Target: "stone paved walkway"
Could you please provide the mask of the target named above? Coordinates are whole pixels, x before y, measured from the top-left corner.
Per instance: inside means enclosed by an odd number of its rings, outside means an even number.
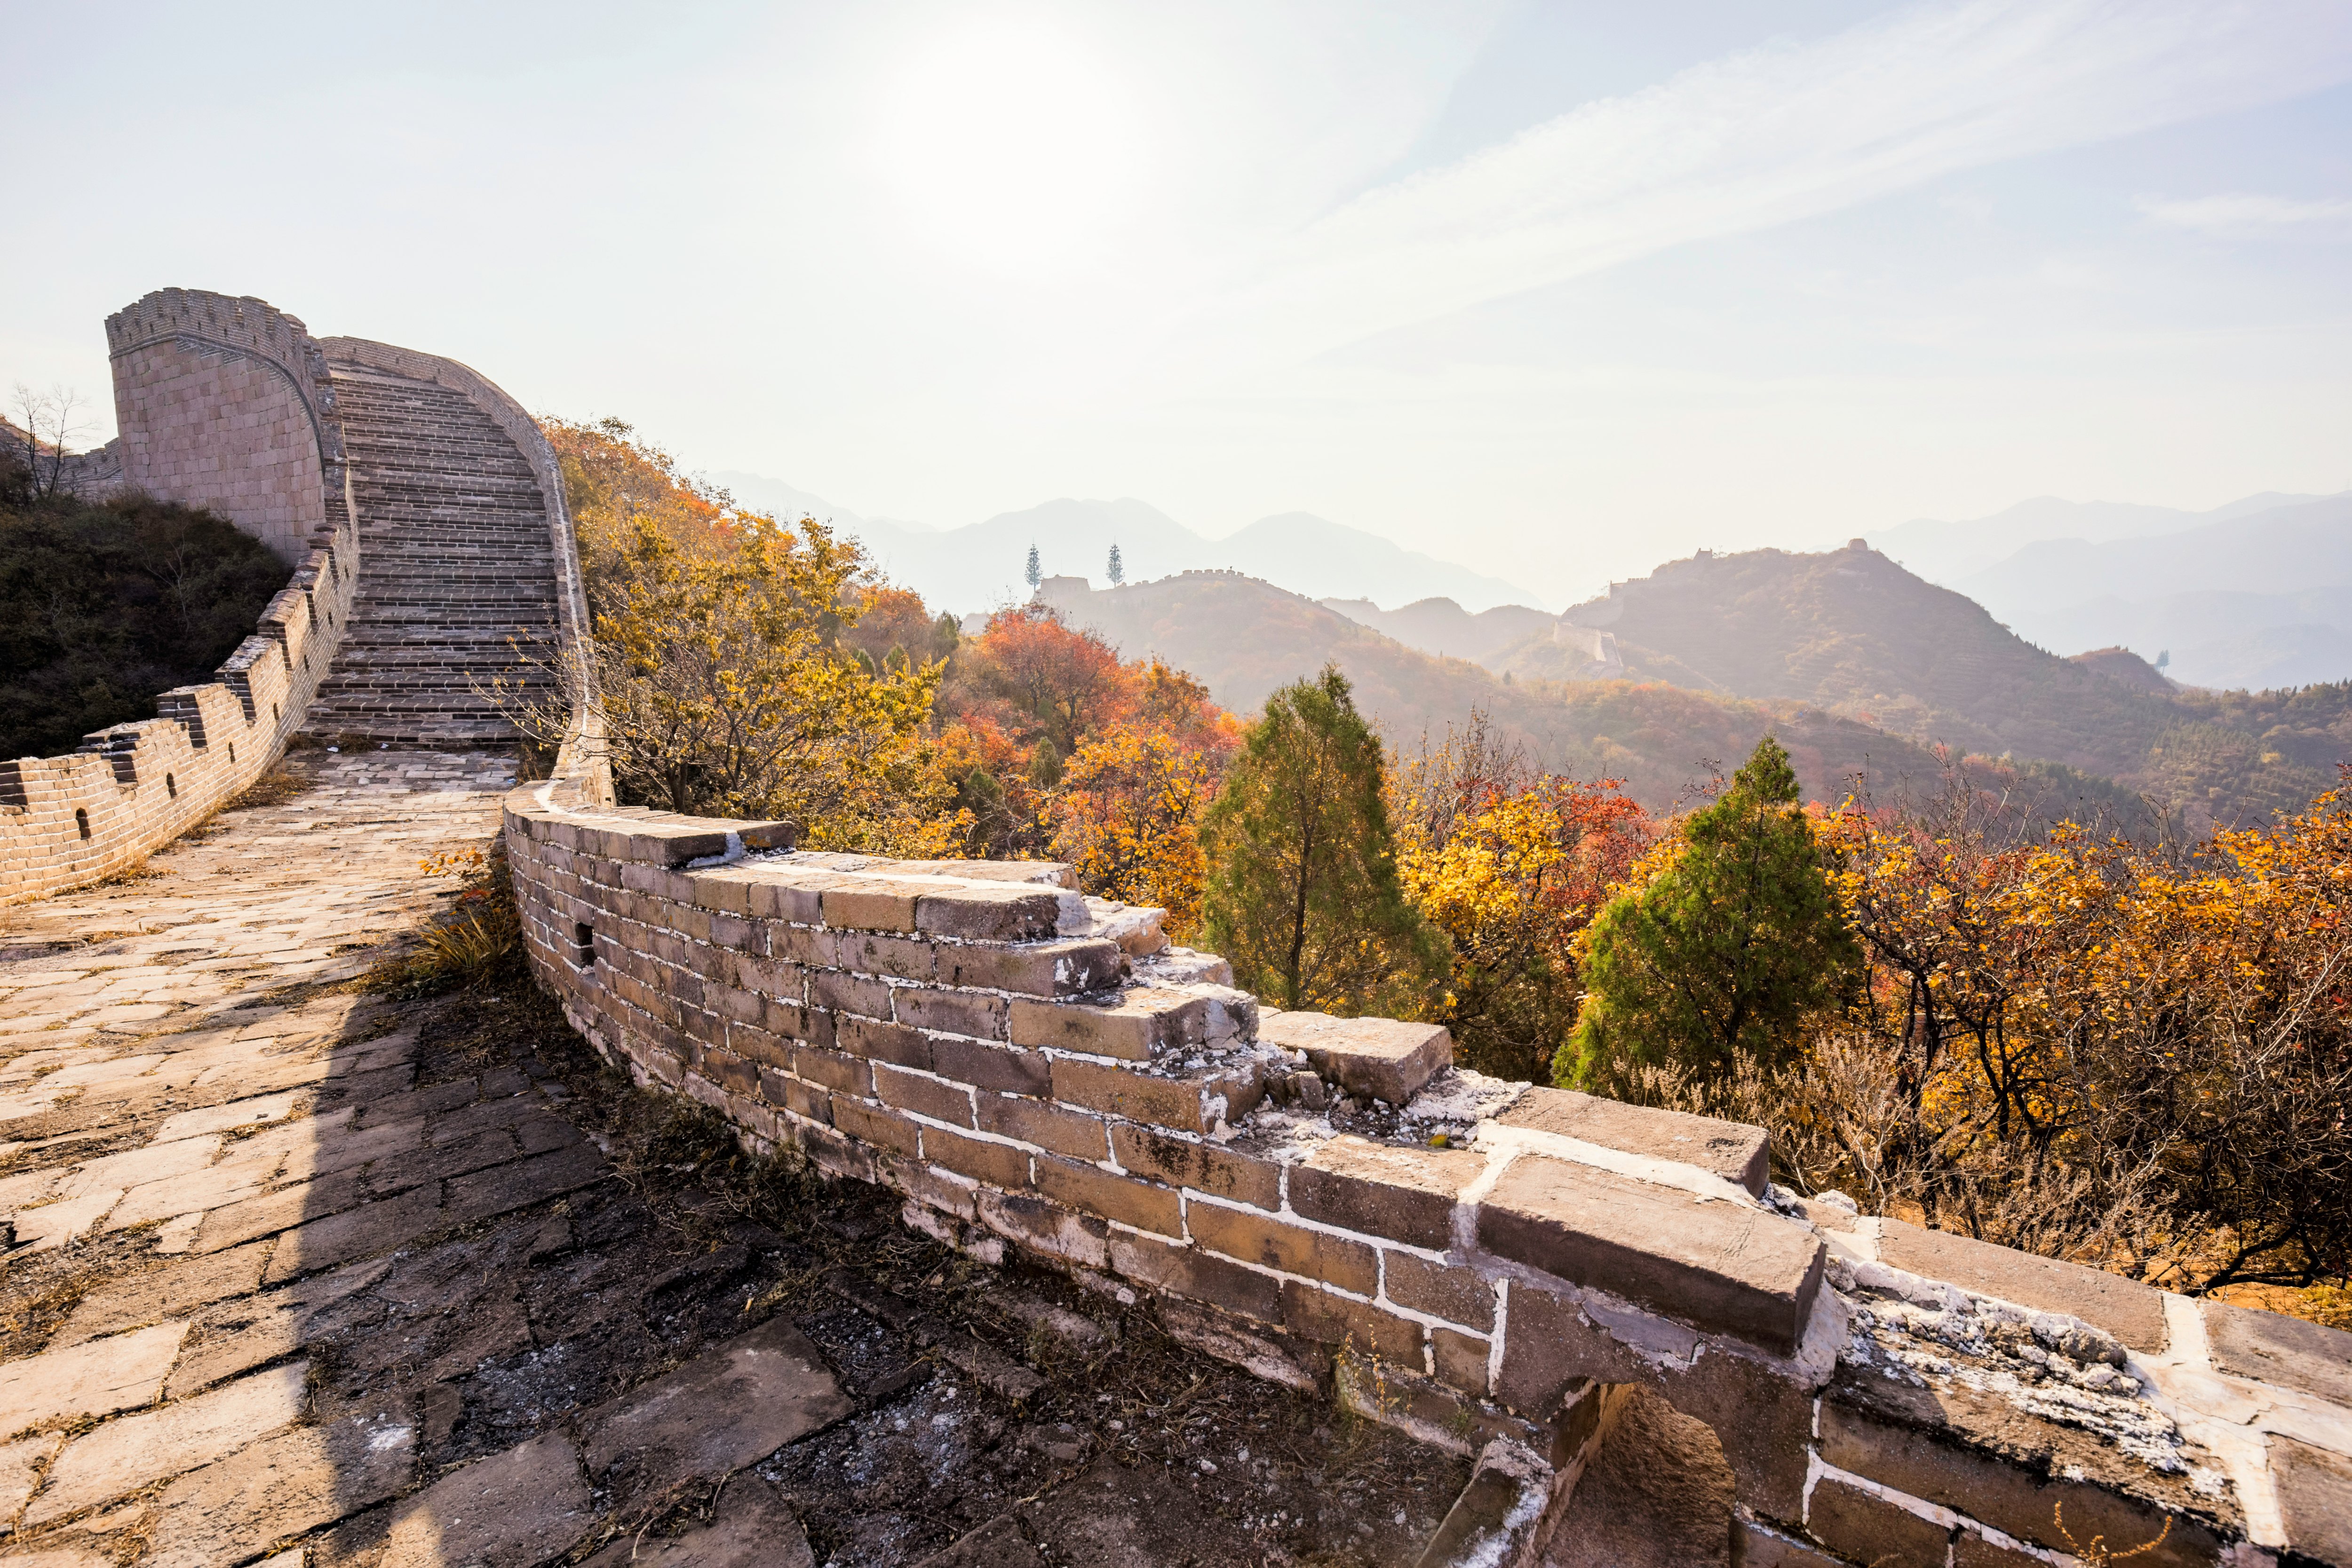
[[[210,834],[158,855],[145,876],[0,912],[0,1216],[13,1223],[0,1263],[0,1558],[53,1568],[125,1564],[365,1568],[544,1563],[835,1565],[937,1563],[1410,1563],[1462,1484],[1467,1467],[1383,1431],[1330,1431],[1330,1409],[1181,1352],[1150,1320],[1047,1278],[982,1270],[899,1228],[884,1196],[843,1186],[791,1213],[682,1103],[630,1093],[527,988],[395,1005],[349,987],[452,888],[419,876],[423,854],[484,841],[510,775],[504,757],[381,751],[297,757],[308,792],[224,815]]]

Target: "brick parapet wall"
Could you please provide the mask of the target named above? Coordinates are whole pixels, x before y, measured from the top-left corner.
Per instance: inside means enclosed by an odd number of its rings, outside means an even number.
[[[118,417],[121,481],[130,488],[215,511],[260,539],[290,565],[299,565],[348,525],[344,445],[324,356],[299,320],[258,299],[175,288],[154,291],[106,320]]]
[[[304,531],[299,564],[212,683],[176,688],[157,696],[158,717],[95,732],[70,756],[0,761],[0,904],[25,901],[121,873],[202,821],[269,769],[299,727],[350,618],[358,582],[359,551],[341,436],[323,358],[295,319],[256,301],[164,289],[108,319],[124,434],[108,449],[116,454],[177,452],[186,463],[128,478],[163,498],[215,508],[274,544],[252,516],[299,520]],[[205,399],[229,382],[263,388],[278,412],[268,423],[270,444],[256,447],[254,399],[231,409],[209,408]],[[251,375],[173,380],[171,368],[244,366]],[[287,511],[302,488],[330,483],[332,497]],[[258,493],[267,505],[242,519],[226,508]],[[258,492],[236,477],[260,476]]]
[[[0,904],[20,902],[116,874],[202,821],[271,768],[299,725],[348,619],[357,579],[356,539],[347,524],[311,555],[265,611],[257,629],[219,668],[215,682],[168,690],[157,698],[158,717],[97,731],[71,756],[0,761]]]
[[[572,758],[553,780],[509,796],[505,834],[534,968],[596,1048],[636,1076],[713,1107],[757,1150],[793,1149],[830,1173],[893,1187],[910,1224],[991,1260],[1014,1249],[1109,1293],[1154,1296],[1171,1331],[1264,1375],[1330,1392],[1438,1444],[1547,1456],[1555,1488],[1572,1473],[1591,1399],[1640,1383],[1714,1428],[1737,1480],[1751,1562],[2058,1562],[2057,1507],[2077,1537],[2131,1546],[2171,1530],[2147,1563],[2266,1562],[2292,1540],[2317,1562],[2329,1490],[2352,1472],[2352,1334],[2191,1301],[2112,1276],[1804,1203],[1766,1185],[1761,1132],[1454,1071],[1442,1029],[1261,1010],[1213,958],[1165,946],[1155,915],[1079,898],[1052,864],[904,862],[790,852],[788,825],[688,819],[604,805]],[[2216,1351],[2215,1322],[2246,1343],[2234,1358]]]

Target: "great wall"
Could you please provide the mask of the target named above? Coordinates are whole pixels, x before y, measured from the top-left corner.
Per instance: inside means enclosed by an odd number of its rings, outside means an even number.
[[[546,673],[577,653],[586,613],[558,469],[534,423],[494,385],[453,361],[352,339],[318,339],[263,302],[167,289],[111,318],[122,483],[218,510],[283,554],[295,576],[216,684],[164,694],[157,719],[94,735],[76,756],[0,764],[0,865],[25,925],[169,842],[269,768],[298,734],[347,747],[323,775],[354,805],[341,832],[395,840],[462,800],[497,808],[535,977],[607,1062],[719,1113],[751,1151],[801,1156],[855,1193],[886,1188],[905,1224],[984,1266],[1024,1260],[1103,1302],[1148,1303],[1169,1333],[1203,1355],[1353,1411],[1466,1467],[1469,1482],[1402,1562],[1493,1564],[1572,1562],[1579,1479],[1639,1433],[1628,1404],[1656,1399],[1710,1432],[1732,1489],[1719,1561],[1759,1565],[2070,1563],[2352,1564],[2352,1335],[1856,1212],[1771,1186],[1764,1133],[1457,1070],[1441,1027],[1265,1009],[1213,957],[1170,945],[1155,912],[1085,897],[1053,863],[898,861],[796,851],[792,823],[690,819],[615,803],[587,707],[546,780],[508,785],[488,762],[450,758],[510,737],[482,682]],[[377,1427],[323,1427],[343,1500],[230,1529],[187,1478],[168,1483],[147,1562],[326,1562],[318,1531],[361,1509],[391,1507],[389,1562],[554,1561],[576,1540],[556,1525],[464,1550],[458,1512],[604,1494],[610,1419],[424,1472]],[[451,1164],[422,1186],[356,1187],[326,1205],[324,1178],[187,1191],[146,1210],[200,1258],[259,1247],[246,1289],[311,1290],[457,1222],[530,1210],[595,1180],[592,1147],[562,1131],[519,1073],[492,1175]],[[71,1461],[115,1427],[165,1419],[205,1333],[166,1300],[0,1369],[0,1501],[19,1531],[112,1495]],[[205,1082],[138,1020],[28,1008],[12,988],[1,1114],[59,1113],[106,1084]],[[332,1085],[359,1072],[421,1095],[392,1046],[328,1044],[314,1027],[286,1064],[205,1035],[229,1075],[206,1105],[324,1084],[298,1114],[335,1115]],[[37,1203],[9,1188],[19,1250],[109,1228],[134,1183],[51,1162]],[[794,1413],[729,1461],[747,1465],[842,1417],[819,1358],[783,1326]],[[268,946],[308,976],[346,973],[308,926]],[[209,1117],[140,1145],[163,1150],[239,1124],[172,1099],[170,1115]],[[60,1026],[85,1052],[43,1076],[21,1065]],[[110,1345],[141,1371],[100,1375],[89,1358]],[[695,1415],[722,1427],[740,1416],[712,1397]],[[423,782],[361,799],[406,767]]]

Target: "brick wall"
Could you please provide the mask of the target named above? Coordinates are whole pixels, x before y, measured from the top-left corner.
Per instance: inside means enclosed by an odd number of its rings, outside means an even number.
[[[162,498],[213,509],[268,545],[292,567],[331,538],[345,518],[342,444],[324,358],[299,321],[260,300],[166,288],[149,295],[106,320],[118,415],[121,483]]]
[[[275,547],[299,538],[299,566],[212,683],[162,693],[156,718],[98,731],[71,756],[0,761],[0,904],[20,902],[120,873],[201,821],[270,768],[300,724],[348,621],[358,580],[358,550],[341,451],[321,358],[299,322],[256,301],[164,290],[109,319],[123,434],[116,445],[127,467],[152,464],[129,481],[170,498],[218,508]],[[299,393],[291,379],[316,368],[316,384]],[[250,503],[247,517],[227,507]]]
[[[1080,898],[1055,864],[901,862],[790,852],[790,825],[697,820],[600,803],[565,761],[554,780],[509,796],[505,831],[535,970],[596,1047],[635,1076],[714,1107],[758,1150],[795,1149],[826,1171],[898,1191],[908,1222],[986,1260],[1016,1250],[1113,1295],[1152,1295],[1173,1333],[1270,1378],[1324,1390],[1438,1444],[1520,1456],[1557,1491],[1570,1484],[1599,1401],[1640,1383],[1713,1428],[1738,1486],[1746,1562],[2032,1563],[2095,1533],[2118,1549],[2166,1535],[2147,1563],[2262,1562],[2292,1540],[2316,1562],[2352,1465],[2352,1334],[2170,1296],[2120,1278],[1876,1219],[1769,1187],[1763,1132],[1454,1071],[1442,1028],[1263,1010],[1214,958],[1168,946],[1157,915]]]

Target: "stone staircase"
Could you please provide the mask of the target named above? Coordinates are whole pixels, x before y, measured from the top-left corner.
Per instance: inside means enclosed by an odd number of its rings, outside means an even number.
[[[551,695],[558,622],[557,573],[544,499],[528,462],[488,414],[462,394],[443,386],[345,363],[330,366],[341,410],[358,517],[361,565],[357,598],[342,643],[310,711],[306,730],[316,736],[433,743],[511,739],[517,727],[482,691],[497,677],[543,699]]]

